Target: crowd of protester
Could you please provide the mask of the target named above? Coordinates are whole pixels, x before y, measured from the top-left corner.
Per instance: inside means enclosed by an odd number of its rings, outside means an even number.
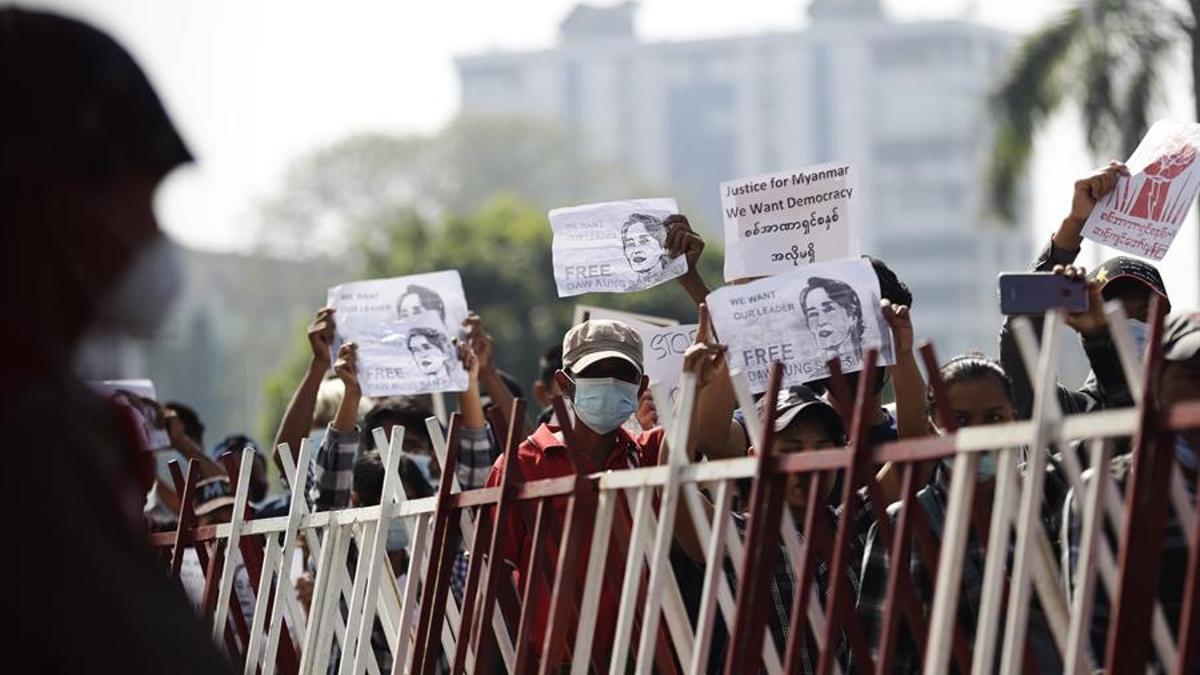
[[[150,201],[161,178],[191,157],[137,66],[113,41],[82,24],[43,14],[0,9],[0,54],[42,64],[36,74],[4,68],[4,91],[23,91],[24,104],[6,107],[1,182],[6,188],[4,250],[24,252],[13,264],[22,281],[1,338],[15,359],[2,380],[5,428],[32,431],[27,447],[9,447],[22,475],[18,492],[40,511],[25,544],[30,550],[57,553],[68,540],[75,555],[19,556],[20,642],[53,660],[57,670],[77,670],[76,657],[50,646],[68,634],[90,658],[132,672],[219,672],[226,668],[193,614],[201,600],[203,577],[194,556],[184,560],[183,591],[167,579],[143,543],[145,531],[173,528],[183,506],[168,473],[136,448],[126,419],[70,376],[71,350],[94,327],[140,330],[160,321],[157,292],[174,284]],[[408,499],[431,496],[442,480],[454,480],[462,491],[501,484],[503,439],[489,420],[508,419],[525,389],[500,368],[520,355],[496,353],[482,317],[470,316],[455,349],[470,379],[455,403],[461,418],[454,471],[443,472],[436,449],[444,439],[430,395],[366,399],[358,381],[358,347],[350,341],[334,351],[337,315],[322,307],[306,330],[311,357],[268,447],[232,429],[210,446],[203,420],[185,401],[162,404],[157,420],[182,458],[195,461],[200,478],[192,510],[204,525],[231,519],[234,491],[221,456],[253,449],[248,498],[255,518],[287,514],[290,506],[276,449],[286,448],[296,461],[303,442],[311,443],[313,462],[301,469],[310,508],[319,511],[375,505],[383,500],[384,465],[375,432],[403,435],[399,485]],[[539,409],[518,422],[515,466],[526,481],[661,463],[664,432],[650,397],[638,331],[619,321],[591,320],[569,328],[560,344],[542,346],[539,375],[529,390]],[[866,400],[868,442],[872,445],[1031,418],[1034,389],[1008,320],[999,327],[998,361],[973,351],[950,358],[940,367],[949,407],[938,408],[914,356],[914,322],[919,320],[919,301],[885,261],[870,256],[896,352],[895,365],[875,368]],[[1089,310],[1063,316],[1090,362],[1091,374],[1077,387],[1059,383],[1056,397],[1065,414],[1134,405],[1102,305],[1120,301],[1144,349],[1152,297],[1170,312],[1170,296],[1154,266],[1118,256],[1091,273],[1075,265],[1087,216],[1127,168],[1117,162],[1075,182],[1068,213],[1030,268],[1088,280]],[[677,281],[696,303],[700,329],[684,363],[700,382],[691,458],[716,460],[756,454],[749,419],[737,408],[723,346],[715,340],[703,302],[709,290],[697,269],[706,244],[683,215],[668,218],[664,246],[671,255],[686,255],[689,271]],[[759,410],[775,407],[776,453],[838,448],[847,443],[850,405],[827,378],[787,389],[775,400],[759,399]],[[1080,499],[1063,477],[1063,461],[1079,462],[1088,477],[1109,470],[1121,485],[1128,477],[1131,447],[1123,441],[1109,466],[1089,466],[1090,455],[1077,447],[1057,448],[1047,464],[1041,522],[1073,594],[1081,517]],[[863,491],[853,511],[846,574],[871,645],[879,642],[889,561],[874,507]],[[1162,374],[1153,393],[1163,405],[1200,398],[1200,313],[1175,311],[1165,321]],[[818,527],[833,533],[844,515],[840,479],[815,487],[791,475],[784,498],[799,523],[810,500],[821,505]],[[995,553],[973,530],[964,556],[958,622],[970,639],[978,616],[985,560]],[[1170,627],[1178,627],[1186,550],[1178,521],[1169,524],[1160,593]],[[938,535],[945,525],[952,461],[934,463],[919,472],[915,500]],[[784,555],[770,574],[769,636],[783,653],[797,578]],[[519,518],[504,523],[498,564],[510,567],[515,585],[534,546],[556,555],[558,540],[537,541]],[[1043,673],[1063,670],[1046,618],[1035,599],[1029,622],[1029,656]],[[705,553],[687,518],[681,518],[670,563],[681,578],[697,578]],[[612,644],[620,588],[605,584],[597,607],[595,648]],[[987,454],[975,470],[976,515],[986,523],[997,476],[994,455]],[[915,546],[908,560],[915,596],[927,608],[932,600],[931,564]],[[408,568],[408,534],[396,521],[386,537],[392,573],[401,578]],[[1194,432],[1173,438],[1176,459],[1194,492],[1198,439]],[[895,467],[884,465],[876,476],[892,517],[902,489]],[[291,582],[305,608],[312,593],[314,560],[301,558]],[[921,670],[911,637],[902,633],[895,663],[899,673]],[[542,645],[550,594],[542,593],[532,624],[532,644]],[[451,590],[461,601],[469,560],[461,549],[454,562]],[[1092,648],[1102,653],[1107,599],[1100,589]],[[817,560],[815,590],[823,604],[829,591],[830,561]],[[253,595],[242,568],[236,573],[238,601],[252,612]],[[804,637],[800,661],[804,673],[816,669],[816,645]],[[745,491],[734,498],[734,523],[747,527]],[[720,664],[728,632],[722,625],[714,641],[713,664]],[[568,404],[570,420],[558,419],[550,402],[561,395]],[[844,666],[854,657],[845,643],[833,647]],[[94,621],[83,608],[103,608],[104,621]],[[383,639],[374,640],[380,659],[388,659]],[[850,393],[864,373],[848,374]],[[555,501],[553,513],[562,521],[565,506]]]

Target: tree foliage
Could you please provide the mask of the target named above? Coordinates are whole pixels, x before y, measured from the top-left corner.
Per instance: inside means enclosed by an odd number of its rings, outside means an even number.
[[[1036,132],[1068,100],[1078,103],[1089,149],[1098,157],[1129,155],[1147,130],[1158,101],[1162,74],[1166,67],[1172,44],[1189,43],[1192,48],[1193,75],[1197,74],[1197,14],[1200,3],[1189,2],[1185,11],[1169,0],[1093,0],[1069,9],[1028,38],[1022,45],[992,99],[997,126],[989,174],[990,201],[998,213],[1010,222],[1015,215],[1019,180],[1029,162]]]

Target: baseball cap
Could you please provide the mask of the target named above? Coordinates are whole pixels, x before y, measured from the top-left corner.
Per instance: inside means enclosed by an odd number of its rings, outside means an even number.
[[[1170,316],[1165,320],[1163,336],[1163,357],[1166,361],[1177,362],[1194,359],[1200,351],[1200,312],[1187,312]]]
[[[194,511],[196,515],[204,515],[224,506],[234,505],[235,501],[229,479],[223,476],[218,476],[200,480],[196,486]]]
[[[1090,279],[1102,282],[1101,292],[1105,299],[1111,299],[1104,292],[1110,283],[1120,279],[1129,279],[1138,283],[1159,296],[1166,302],[1166,311],[1170,312],[1170,301],[1161,277],[1158,271],[1153,265],[1137,259],[1125,256],[1117,256],[1102,263],[1089,275]]]
[[[810,411],[819,415],[837,437],[845,438],[845,429],[841,418],[832,406],[823,400],[807,387],[800,385],[787,388],[780,391],[775,402],[776,416],[774,427],[777,433],[786,430],[803,412]],[[766,398],[759,400],[760,414]]]
[[[610,358],[617,358],[625,361],[636,367],[639,377],[643,372],[642,340],[637,331],[627,324],[616,320],[592,319],[581,323],[571,328],[563,338],[563,368],[577,374],[596,362]]]

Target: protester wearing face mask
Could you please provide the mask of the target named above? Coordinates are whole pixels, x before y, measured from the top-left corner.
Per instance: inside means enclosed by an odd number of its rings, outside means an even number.
[[[1200,401],[1200,312],[1193,311],[1166,317],[1163,331],[1162,346],[1163,361],[1155,394],[1160,408],[1165,411],[1179,403]],[[1181,526],[1178,514],[1171,507],[1167,513],[1161,555],[1158,595],[1171,635],[1178,633],[1185,595],[1184,591],[1189,557],[1188,533]],[[1067,495],[1061,538],[1064,546],[1062,562],[1070,596],[1079,592],[1077,573],[1082,540],[1084,515],[1081,508],[1083,496],[1073,490]],[[1185,498],[1194,511],[1197,497],[1197,450],[1200,446],[1200,433],[1193,429],[1170,438],[1173,465],[1170,471],[1182,473]],[[1110,613],[1111,601],[1102,584],[1096,583],[1090,638],[1093,662],[1103,663]],[[1131,453],[1114,457],[1107,468],[1115,481],[1108,486],[1125,496],[1127,481],[1131,478],[1135,460]],[[1088,469],[1083,476],[1085,486],[1094,478],[1094,469]],[[1155,658],[1153,672],[1164,672]],[[1168,485],[1154,486],[1165,491],[1170,489]]]
[[[1011,381],[1000,364],[972,351],[952,359],[940,368],[952,419],[941,419],[935,404],[931,387],[926,395],[928,416],[938,431],[1007,423],[1016,420]],[[995,488],[996,453],[988,452],[980,456],[971,511],[973,525],[968,535],[962,567],[957,620],[968,642],[973,640],[980,608],[987,550],[978,535],[988,521]],[[875,524],[871,527],[866,544],[857,607],[861,623],[873,648],[878,647],[884,618],[886,586],[890,564],[888,547]],[[937,464],[931,480],[917,492],[915,498],[935,536],[939,537],[945,528],[951,474],[954,469],[954,462],[944,461]],[[1028,634],[1029,654],[1041,672],[1061,672],[1061,664],[1044,614],[1035,600],[1031,607]],[[932,606],[934,592],[932,578],[919,546],[910,546],[909,570],[912,589],[919,604],[927,608]],[[921,673],[922,665],[919,654],[906,628],[900,631],[894,652],[892,673]],[[1050,473],[1045,483],[1047,496],[1043,501],[1043,523],[1048,535],[1057,532],[1057,506],[1062,500],[1062,485]],[[894,523],[897,516],[897,504],[887,510]]]
[[[577,469],[586,473],[655,465],[664,433],[661,427],[634,436],[620,426],[634,413],[639,395],[649,383],[643,372],[642,341],[635,329],[616,320],[588,320],[570,329],[563,339],[563,366],[554,376],[568,402],[575,446],[567,448],[559,425],[541,424],[518,448],[516,462],[522,480],[527,482],[569,475]],[[524,587],[519,571],[526,568],[530,534],[520,517],[513,517],[504,524],[502,560],[511,567],[519,589]],[[605,586],[601,593],[594,644],[599,651],[611,644],[615,627],[619,589]],[[543,645],[550,593],[542,592],[533,618],[532,645]],[[584,547],[578,556],[579,578],[585,577],[590,534],[583,535]],[[503,478],[503,459],[499,458],[493,468],[486,485],[498,486]],[[555,498],[552,510],[561,528],[565,522],[566,501]],[[549,560],[557,559],[557,542],[548,540],[534,543],[544,547]],[[612,558],[607,564],[624,564]]]
[[[1109,300],[1118,300],[1134,324],[1135,336],[1141,335],[1143,346],[1150,298],[1156,294],[1169,307],[1169,299],[1159,273],[1152,265],[1129,257],[1121,256],[1103,262],[1089,278],[1089,310],[1065,316],[1065,323],[1078,333],[1092,369],[1084,384],[1075,391],[1059,384],[1057,394],[1063,413],[1070,414],[1105,408],[1130,406],[1132,401],[1114,345],[1109,335],[1103,304]],[[1054,272],[1074,278],[1084,278],[1085,270],[1073,266],[1082,242],[1082,229],[1097,202],[1114,189],[1119,177],[1129,173],[1125,165],[1114,161],[1109,166],[1075,182],[1070,212],[1033,264],[1032,272]],[[1033,388],[1012,332],[1010,318],[1002,325],[999,338],[1001,364],[1012,379],[1015,406],[1019,419],[1028,419],[1032,414]],[[1040,340],[1043,321],[1041,316],[1029,317]]]
[[[0,111],[0,243],[7,288],[13,289],[0,329],[0,344],[11,357],[0,378],[0,416],[6,428],[43,430],[32,452],[27,439],[11,436],[3,451],[22,466],[13,503],[37,505],[36,518],[17,518],[12,536],[23,552],[14,556],[16,653],[37,655],[37,669],[51,672],[222,673],[230,668],[147,544],[141,509],[153,475],[153,457],[138,445],[132,420],[99,398],[71,373],[71,362],[85,334],[99,332],[151,335],[165,316],[182,280],[173,251],[154,216],[153,199],[160,180],[191,157],[142,71],[127,52],[106,35],[83,23],[45,13],[0,7],[0,90],[8,96]],[[72,649],[62,649],[63,635],[71,635]]]

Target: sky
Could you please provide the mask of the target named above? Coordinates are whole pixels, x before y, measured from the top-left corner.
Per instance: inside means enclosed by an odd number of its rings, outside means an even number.
[[[245,251],[251,246],[254,208],[280,185],[290,162],[312,150],[361,131],[430,132],[444,124],[457,111],[459,94],[453,56],[496,49],[537,49],[555,44],[558,25],[577,0],[442,0],[432,3],[395,0],[342,0],[333,4],[303,0],[41,0],[21,5],[54,9],[86,19],[109,32],[131,51],[146,71],[199,161],[170,175],[158,193],[156,207],[165,229],[185,245],[212,250]],[[735,3],[697,3],[693,0],[642,0],[636,28],[643,39],[675,40],[798,28],[804,24],[805,0],[740,0]],[[1033,168],[1035,239],[1042,242],[1062,216],[1073,177],[1085,174],[1092,165],[1073,120],[1063,115],[1040,136]],[[1029,32],[1070,3],[1061,0],[884,0],[886,11],[899,21],[966,16],[1015,33]],[[1177,306],[1200,305],[1196,277],[1197,227],[1193,216],[1162,265]],[[1190,119],[1186,100],[1171,100],[1168,115]],[[1191,90],[1181,71],[1165,89],[1186,92]],[[1085,262],[1102,255],[1084,250]]]

